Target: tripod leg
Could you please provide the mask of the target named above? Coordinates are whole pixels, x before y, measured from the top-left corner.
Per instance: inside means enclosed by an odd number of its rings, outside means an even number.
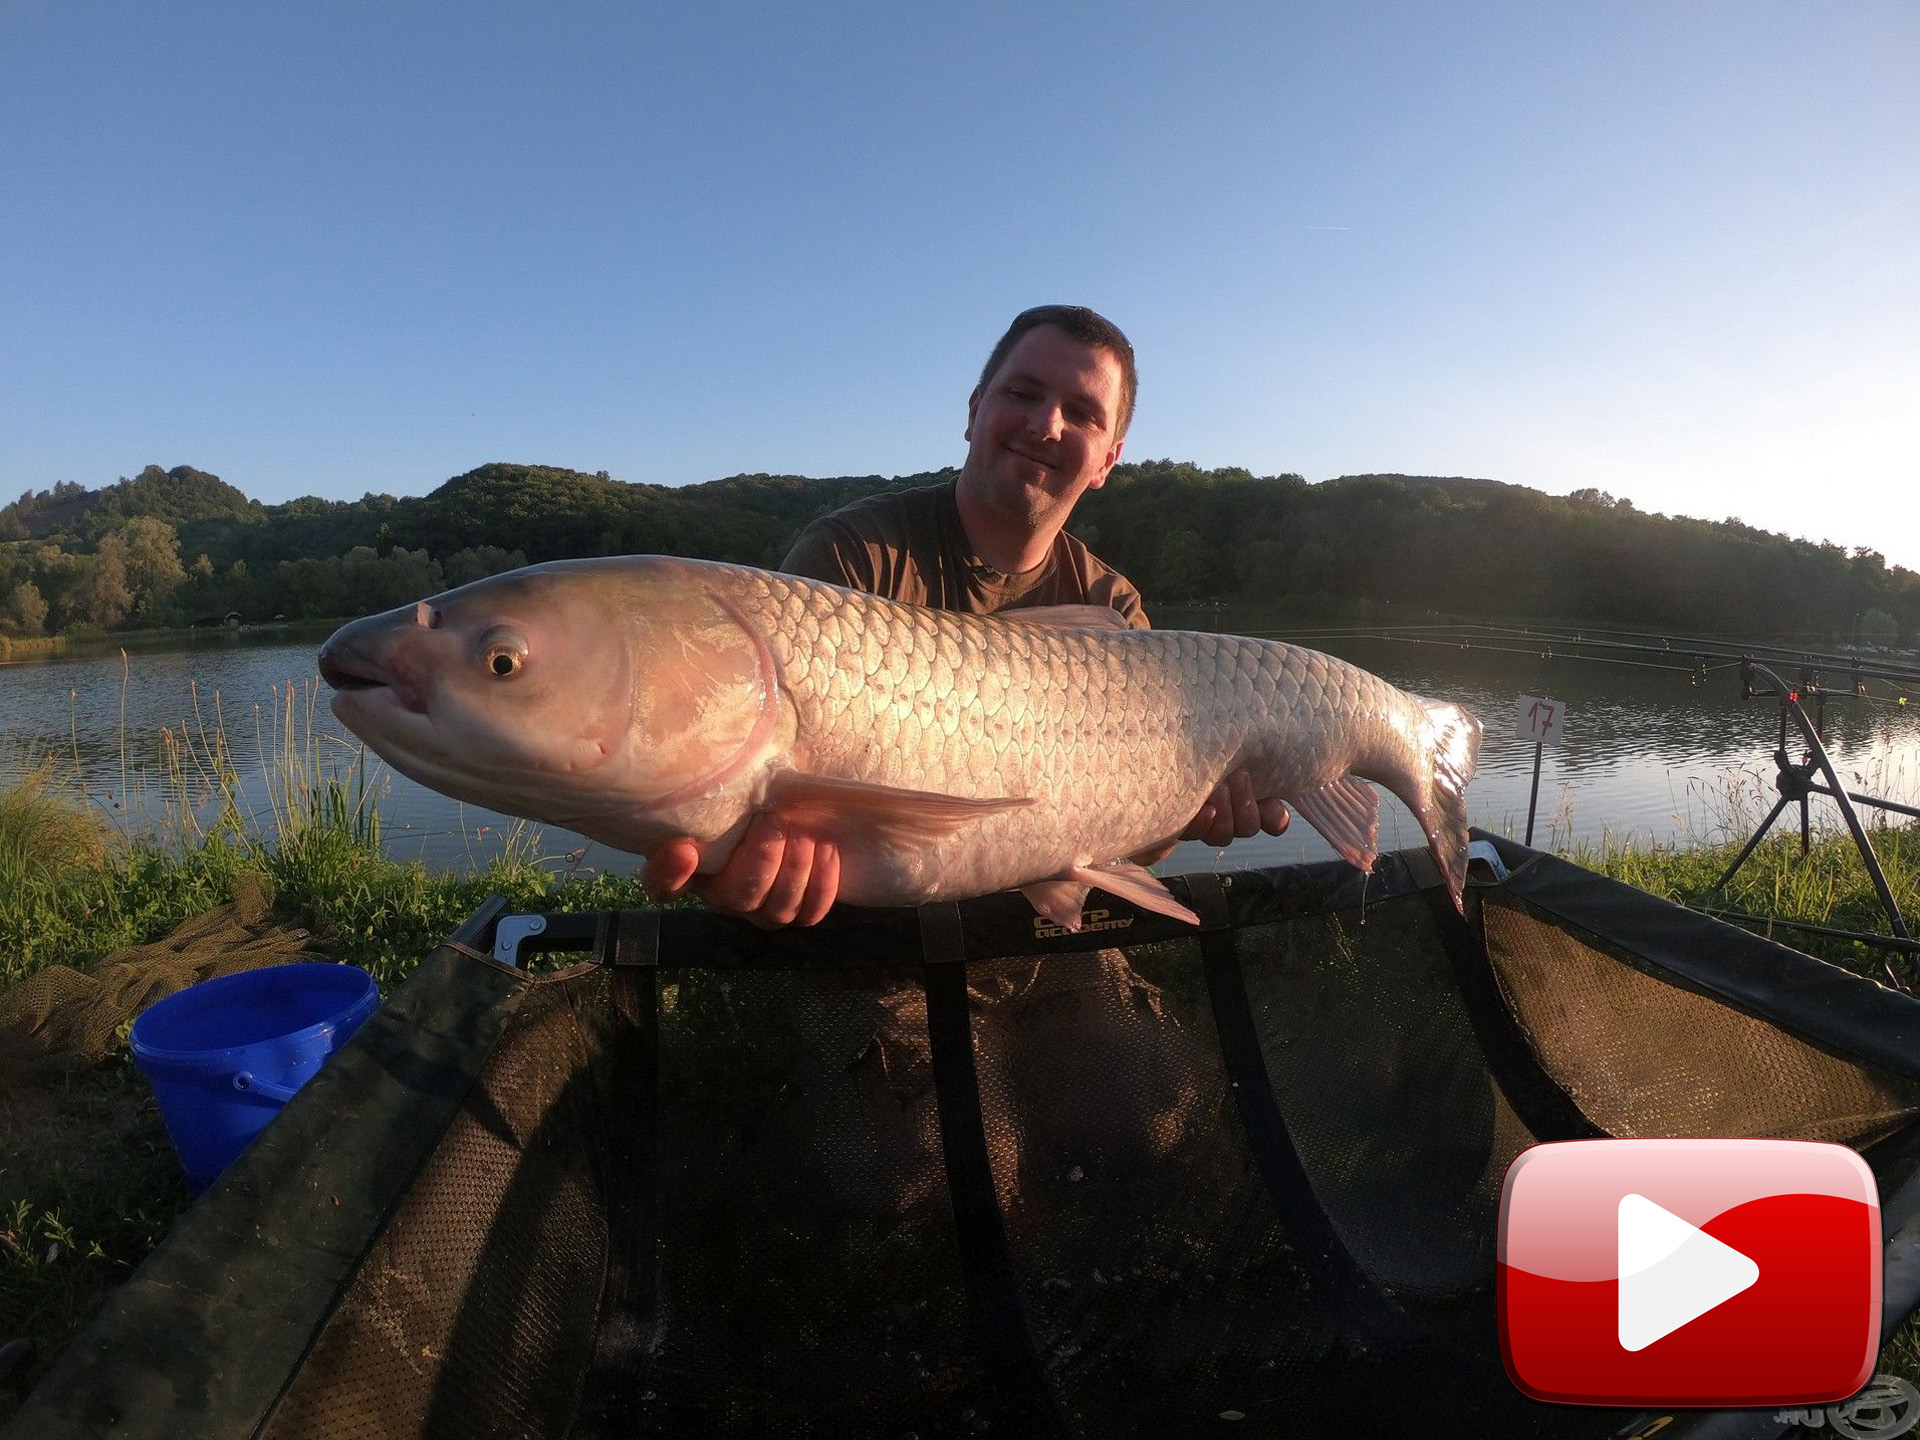
[[[1790,801],[1788,797],[1783,795],[1757,829],[1744,848],[1722,876],[1709,888],[1708,895],[1721,890],[1750,856]]]
[[[1830,787],[1826,792],[1834,799],[1850,831],[1896,936],[1903,939],[1910,938],[1910,933],[1871,842],[1817,733],[1797,706],[1791,706],[1792,715]],[[1891,966],[1885,967],[1896,988],[1904,989]]]

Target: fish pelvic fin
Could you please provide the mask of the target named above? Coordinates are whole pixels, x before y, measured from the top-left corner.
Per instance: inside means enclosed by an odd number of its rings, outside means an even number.
[[[1377,856],[1379,798],[1372,786],[1351,773],[1297,797],[1289,797],[1288,803],[1320,833],[1341,857],[1364,872],[1370,871]]]
[[[1482,734],[1482,723],[1471,713],[1450,703],[1414,697],[1426,712],[1426,794],[1420,798],[1426,803],[1412,806],[1444,878],[1455,907],[1464,914],[1464,887],[1469,839],[1464,793],[1475,771]]]
[[[941,842],[971,822],[1034,803],[1031,797],[976,799],[895,788],[863,782],[786,771],[770,783],[763,808],[795,827],[839,837],[872,836],[909,848]]]
[[[1071,933],[1082,929],[1084,904],[1091,889],[1100,889],[1152,913],[1167,915],[1198,927],[1202,923],[1194,911],[1177,900],[1161,881],[1143,867],[1128,860],[1117,860],[1097,865],[1069,867],[1058,876],[1019,887],[1038,912]]]
[[[1037,912],[1068,932],[1077,932],[1082,928],[1084,907],[1090,886],[1061,878],[1033,882],[1020,888],[1021,892],[1032,904]]]
[[[1176,899],[1163,883],[1145,868],[1128,860],[1121,859],[1090,866],[1075,866],[1066,871],[1060,878],[1102,890],[1147,911],[1175,918],[1197,927],[1202,923],[1197,914]]]

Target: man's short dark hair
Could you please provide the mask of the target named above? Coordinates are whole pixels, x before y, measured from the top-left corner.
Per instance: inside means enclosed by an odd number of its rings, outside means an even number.
[[[980,387],[984,389],[1023,335],[1039,326],[1052,326],[1079,343],[1111,352],[1119,362],[1121,370],[1121,388],[1118,419],[1113,432],[1116,438],[1123,438],[1129,425],[1137,392],[1137,374],[1133,349],[1125,334],[1113,323],[1085,306],[1043,305],[1019,313],[991,352],[980,378]]]

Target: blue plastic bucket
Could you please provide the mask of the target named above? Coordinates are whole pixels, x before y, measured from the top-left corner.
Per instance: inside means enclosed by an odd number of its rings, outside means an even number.
[[[379,1007],[379,989],[371,976],[356,967],[322,962],[261,968],[201,982],[151,1006],[134,1021],[129,1041],[135,1060],[152,1087],[170,1137],[196,1192],[210,1183],[350,1035]]]

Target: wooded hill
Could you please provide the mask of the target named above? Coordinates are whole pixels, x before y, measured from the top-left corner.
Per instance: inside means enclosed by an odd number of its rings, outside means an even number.
[[[1920,577],[1875,554],[1764,532],[1740,523],[1647,514],[1598,490],[1560,497],[1490,480],[1366,474],[1309,485],[1302,478],[1155,461],[1124,465],[1079,507],[1073,531],[1140,586],[1151,604],[1216,598],[1276,602],[1303,616],[1537,618],[1740,637],[1911,644],[1920,622]],[[215,476],[186,467],[147,469],[96,491],[65,482],[0,508],[0,632],[179,623],[236,610],[245,618],[346,616],[390,607],[515,565],[571,556],[653,552],[776,566],[803,525],[849,500],[889,487],[939,483],[954,471],[891,478],[746,475],[676,488],[548,467],[489,463],[418,497],[306,498],[266,507]]]

